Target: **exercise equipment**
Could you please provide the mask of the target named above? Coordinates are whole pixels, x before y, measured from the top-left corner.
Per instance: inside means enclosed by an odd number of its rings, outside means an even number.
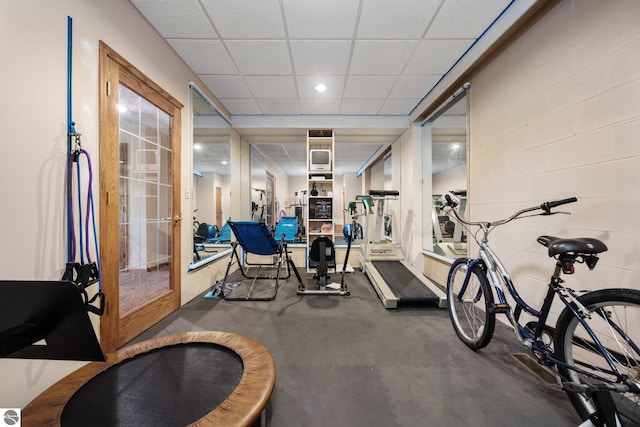
[[[252,188],[257,194],[257,200],[252,200],[252,219],[256,221],[265,220],[265,209],[266,205],[264,200],[265,194],[266,196],[266,191],[262,189]]]
[[[345,211],[351,216],[352,222],[343,226],[343,234],[346,241],[349,235],[353,240],[360,240],[364,238],[363,234],[362,225],[358,222],[358,218],[365,215],[363,214],[359,214],[357,208],[357,201],[350,201],[346,210]]]
[[[452,258],[458,258],[467,254],[467,240],[463,225],[453,216],[448,215],[445,209],[446,204],[441,195],[433,195],[432,202],[433,244],[435,253]],[[452,198],[452,206],[446,209],[456,209],[458,215],[463,217],[466,209],[466,190],[461,190],[455,191],[453,190],[444,196]]]
[[[387,240],[382,241],[381,237],[383,233],[384,206],[386,201],[399,199],[399,191],[379,190],[370,190],[368,196],[358,196],[357,200],[363,201],[365,220],[365,241],[363,247],[363,256],[362,265],[363,270],[368,277],[385,308],[396,308],[401,305],[430,305],[446,308],[446,295],[441,289],[427,279],[410,264],[406,260],[399,246]],[[375,228],[369,227],[374,205],[377,205]]]
[[[231,242],[231,229],[227,221],[222,227],[218,232],[216,236],[212,238],[207,239],[207,243],[227,243]],[[230,221],[230,217],[229,219],[228,221]]]
[[[299,241],[302,242],[305,240],[306,233],[305,224],[305,219],[304,214],[306,210],[307,202],[307,190],[303,189],[294,193],[295,200],[295,204],[288,206],[289,208],[294,207],[294,215],[298,220],[298,231]]]
[[[202,243],[215,238],[218,236],[218,231],[217,226],[205,223],[200,223],[194,235],[194,241],[197,243]]]
[[[316,270],[313,278],[317,280],[318,289],[307,289],[300,281],[297,293],[299,295],[332,295],[349,296],[350,292],[345,282],[345,272],[347,268],[353,234],[347,234],[347,240],[348,244],[344,262],[341,273],[341,280],[339,286],[334,287],[326,281],[330,279],[329,270],[336,268],[336,260],[335,247],[331,239],[325,236],[320,236],[314,239],[310,248],[308,262],[308,267]]]
[[[194,255],[197,261],[202,259],[200,252],[210,253],[216,251],[211,251],[204,243],[211,243],[213,240],[218,238],[219,232],[217,226],[205,223],[197,223],[197,221],[194,221],[194,229],[196,229],[193,237]]]
[[[63,425],[67,427],[101,425],[158,426],[179,425],[220,426],[251,426],[259,420],[266,425],[265,409],[275,386],[276,371],[272,356],[262,344],[248,337],[232,333],[211,331],[197,331],[159,337],[130,346],[109,354],[106,362],[92,362],[82,367],[50,387],[28,404],[22,411],[23,425],[46,426]]]
[[[299,238],[298,234],[299,230],[298,219],[297,217],[282,216],[276,226],[275,231],[275,239],[281,239],[288,243],[295,242]]]
[[[67,98],[67,152],[68,158],[66,184],[67,232],[67,261],[62,278],[75,284],[82,293],[87,311],[101,316],[104,311],[104,297],[100,280],[99,254],[93,194],[92,190],[93,178],[91,160],[88,152],[81,147],[81,134],[77,132],[72,117],[72,88],[71,84],[72,56],[72,18],[68,16],[68,61]],[[85,159],[85,167],[88,173],[88,178],[86,194],[86,208],[83,218],[82,187],[82,159]],[[90,243],[89,218],[93,229],[93,246],[96,256],[96,261],[92,261]],[[92,298],[89,298],[86,288],[97,283],[99,288]],[[77,234],[76,236],[76,221],[74,215],[77,208]],[[77,207],[74,201],[74,190],[76,191]],[[76,171],[74,183],[74,170]],[[98,306],[92,305],[97,302]]]
[[[59,360],[105,361],[105,358],[97,339],[86,308],[82,292],[74,283],[67,281],[19,281],[1,280],[0,286],[0,357]]]
[[[222,295],[226,301],[269,301],[274,299],[277,295],[282,266],[286,268],[287,274],[282,279],[289,279],[292,269],[301,285],[302,280],[287,250],[287,244],[282,240],[276,241],[264,223],[249,221],[228,221],[227,222],[236,239],[231,245],[232,249],[224,278],[220,289],[225,289],[229,279],[229,274],[232,266],[236,261],[243,278],[251,280],[246,296],[239,297],[232,295],[240,289],[241,282],[230,295]],[[256,297],[252,296],[257,280],[266,280],[273,281],[273,290],[269,295]],[[275,269],[275,274],[260,274],[264,267]],[[248,262],[248,255],[255,255],[260,262]],[[257,267],[257,273],[249,275],[249,267]],[[238,253],[238,245],[242,250],[242,258]],[[214,288],[209,291],[214,293]]]

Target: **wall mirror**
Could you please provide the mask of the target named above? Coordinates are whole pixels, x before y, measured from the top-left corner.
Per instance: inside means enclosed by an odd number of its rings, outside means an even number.
[[[193,261],[188,268],[193,269],[212,261],[215,255],[230,246],[231,236],[226,222],[230,215],[230,177],[231,173],[230,154],[230,123],[217,111],[212,102],[192,83],[191,87],[193,119],[193,170],[191,190],[191,202],[193,226]]]
[[[398,206],[398,202],[395,200],[389,200],[385,205],[384,219],[383,224],[384,224],[383,233],[385,239],[392,240],[393,222],[393,212]],[[384,180],[384,190],[394,190],[392,178],[392,153],[390,150],[383,158]]]
[[[425,221],[430,220],[430,224],[425,224],[425,229],[432,228],[433,250],[436,254],[453,259],[467,256],[467,232],[445,205],[445,195],[449,195],[456,205],[454,208],[462,218],[466,217],[467,195],[467,182],[468,102],[467,89],[465,88],[444,105],[427,121],[431,130],[431,180],[432,184],[431,199],[431,215],[424,215]]]
[[[253,143],[251,146],[251,220],[259,222],[262,221],[269,226],[273,226],[273,219],[272,212],[273,208],[272,201],[267,198],[267,176],[266,157]]]

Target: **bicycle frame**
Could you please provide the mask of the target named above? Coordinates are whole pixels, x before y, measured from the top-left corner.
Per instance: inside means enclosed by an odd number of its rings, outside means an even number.
[[[560,285],[561,264],[557,264],[541,308],[537,310],[526,303],[517,291],[507,270],[488,244],[486,232],[484,238],[479,243],[478,257],[470,261],[458,298],[461,302],[469,282],[473,268],[479,265],[484,266],[495,296],[499,304],[509,307],[503,285],[514,300],[516,305],[512,313],[510,308],[505,309],[504,313],[521,343],[538,354],[544,363],[560,365],[600,381],[609,382],[609,380],[584,370],[577,366],[568,364],[557,359],[552,349],[540,340],[549,315],[552,302],[557,294],[564,305],[569,308],[588,333],[596,348],[604,357],[612,370],[602,372],[616,376],[617,381],[624,381],[628,378],[620,372],[603,345],[589,326],[583,319],[582,313],[587,311],[570,289],[565,288]],[[519,318],[523,311],[538,319],[535,330],[531,333],[529,329],[519,323]],[[608,324],[624,337],[637,352],[639,348],[627,336],[622,329],[610,319],[607,319]],[[588,368],[595,368],[587,364],[583,364]],[[478,301],[476,296],[473,301]],[[575,309],[572,303],[576,305]]]
[[[459,296],[464,294],[466,288],[473,268],[477,265],[481,265],[485,266],[495,295],[500,304],[507,305],[506,295],[502,285],[506,287],[509,293],[516,302],[516,308],[513,315],[509,309],[505,310],[505,315],[514,329],[516,335],[524,345],[530,346],[540,334],[548,316],[549,309],[553,298],[553,293],[549,302],[548,294],[542,310],[536,310],[524,301],[517,291],[505,267],[487,243],[484,239],[480,244],[478,257],[471,261]],[[523,310],[539,320],[537,329],[533,335],[524,327],[518,323],[520,315]]]
[[[570,365],[557,359],[553,350],[540,339],[544,331],[553,301],[556,295],[578,320],[587,332],[593,343],[593,348],[601,353],[611,370],[602,372],[616,377],[617,381],[623,382],[628,378],[619,371],[607,350],[584,319],[588,315],[588,311],[580,302],[572,290],[561,286],[562,266],[558,261],[548,286],[547,292],[540,310],[533,308],[519,294],[507,270],[498,257],[489,246],[488,237],[490,226],[494,227],[505,224],[520,217],[524,214],[541,208],[546,214],[550,214],[551,207],[576,200],[568,199],[560,202],[548,202],[538,207],[524,209],[506,219],[492,223],[480,222],[470,223],[460,218],[453,209],[454,214],[459,221],[467,226],[472,225],[478,226],[483,234],[481,239],[474,238],[479,246],[477,258],[469,260],[469,265],[461,288],[457,298],[462,301],[473,270],[476,266],[482,266],[488,277],[492,291],[498,302],[493,308],[496,312],[504,313],[513,329],[516,336],[523,345],[535,353],[541,362],[550,365],[559,365],[600,381],[606,382],[610,381],[574,365]],[[518,322],[523,311],[537,319],[535,330],[531,330]],[[607,319],[607,323],[619,333],[632,347],[635,351],[640,353],[636,344],[630,340],[622,328],[611,319]],[[505,288],[514,301],[516,305],[512,312],[506,299]],[[474,302],[478,301],[480,295],[474,296]],[[583,363],[586,368],[595,368]]]

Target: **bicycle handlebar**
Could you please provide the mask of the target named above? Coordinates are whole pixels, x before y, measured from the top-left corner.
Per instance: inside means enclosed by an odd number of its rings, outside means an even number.
[[[488,232],[489,227],[501,225],[505,224],[519,217],[524,214],[538,210],[544,211],[538,215],[552,215],[551,209],[558,206],[570,203],[576,202],[578,198],[574,197],[553,201],[547,201],[538,206],[533,207],[520,210],[508,218],[492,222],[469,222],[460,217],[454,208],[458,205],[447,193],[445,196],[447,206],[451,207],[454,215],[459,221],[467,225],[473,225],[478,226]]]
[[[555,201],[549,201],[544,203],[540,205],[540,209],[545,211],[545,212],[549,213],[551,208],[559,206],[565,204],[572,203],[577,201],[577,197],[573,197],[569,198]]]

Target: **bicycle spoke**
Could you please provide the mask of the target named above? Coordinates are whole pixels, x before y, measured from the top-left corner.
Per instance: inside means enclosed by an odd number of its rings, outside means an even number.
[[[495,318],[487,309],[493,302],[488,283],[483,271],[477,266],[469,273],[469,266],[465,259],[459,259],[452,266],[447,285],[447,289],[450,317],[456,333],[465,344],[475,350],[483,347],[490,341],[495,324]]]
[[[582,319],[591,332],[591,335],[582,323],[568,310],[563,312],[558,321],[559,339],[556,346],[559,350],[557,356],[576,370],[559,365],[558,370],[563,379],[577,383],[605,382],[631,386],[640,384],[640,353],[638,349],[640,334],[636,325],[640,319],[640,291],[609,289],[589,293],[580,298],[580,302],[589,310],[589,316]],[[623,425],[631,425],[640,424],[640,396],[630,391],[611,393],[616,407],[623,419]],[[577,393],[569,393],[569,397],[583,419],[596,411],[589,395]]]

